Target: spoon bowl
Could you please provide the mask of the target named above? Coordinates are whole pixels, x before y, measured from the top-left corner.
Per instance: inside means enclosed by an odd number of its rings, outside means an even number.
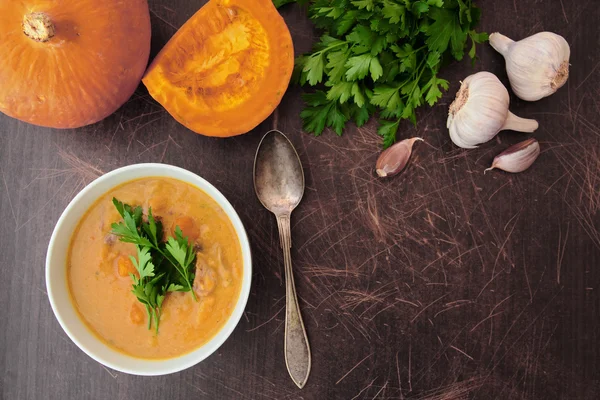
[[[254,167],[254,182],[256,194],[263,206],[276,215],[289,214],[300,202],[303,196],[305,184],[303,170],[297,153],[289,140],[280,131],[272,130],[265,135],[261,141],[256,156]]]

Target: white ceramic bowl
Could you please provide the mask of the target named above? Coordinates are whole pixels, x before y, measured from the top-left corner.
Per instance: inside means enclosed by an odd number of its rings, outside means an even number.
[[[46,282],[49,299],[55,315],[65,332],[77,346],[92,358],[102,364],[117,371],[138,375],[162,375],[176,372],[190,367],[205,359],[219,348],[230,335],[240,320],[249,296],[252,275],[251,254],[248,238],[240,218],[226,198],[210,183],[193,173],[178,167],[162,164],[136,164],[112,171],[95,180],[83,189],[70,203],[62,214],[56,225],[51,238],[46,259]],[[95,336],[79,317],[70,298],[66,272],[67,254],[72,235],[80,220],[92,204],[101,196],[116,186],[135,179],[154,176],[175,178],[200,188],[217,202],[229,217],[237,233],[241,247],[243,262],[243,280],[238,301],[232,314],[224,326],[209,342],[192,352],[175,358],[160,360],[151,360],[132,357],[113,349],[105,344]]]

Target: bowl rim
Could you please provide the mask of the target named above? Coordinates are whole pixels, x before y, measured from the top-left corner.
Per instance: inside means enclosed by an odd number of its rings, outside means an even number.
[[[139,163],[118,168],[102,175],[84,187],[69,203],[59,218],[53,230],[46,255],[45,266],[45,276],[48,298],[53,312],[61,327],[67,335],[83,352],[96,361],[105,366],[117,371],[134,375],[147,376],[165,375],[178,372],[196,365],[211,355],[228,339],[239,323],[248,301],[252,279],[252,257],[248,236],[242,221],[232,205],[218,189],[204,178],[184,168],[162,163]],[[55,289],[50,271],[59,267],[65,270],[64,278],[66,282],[66,266],[52,266],[52,261],[60,228],[69,217],[78,203],[99,186],[118,178],[125,173],[138,172],[147,170],[154,172],[118,181],[107,189],[102,191],[85,210],[89,209],[99,197],[116,187],[134,180],[153,177],[165,177],[179,180],[196,187],[214,200],[223,210],[231,222],[237,234],[241,249],[243,264],[242,286],[235,307],[225,324],[205,343],[194,350],[176,357],[161,359],[146,359],[129,355],[110,346],[101,340],[78,314],[79,321],[85,328],[105,349],[146,366],[152,365],[156,370],[140,369],[126,367],[112,361],[102,354],[87,347],[64,319],[55,298]],[[70,298],[70,303],[77,315],[78,313]],[[69,247],[73,233],[72,230],[69,237]],[[76,228],[81,218],[75,224]],[[172,366],[165,366],[168,362]]]

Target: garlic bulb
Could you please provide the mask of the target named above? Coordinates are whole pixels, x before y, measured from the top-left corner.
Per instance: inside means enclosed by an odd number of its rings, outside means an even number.
[[[569,75],[570,46],[562,36],[549,32],[541,32],[522,40],[516,42],[499,33],[492,33],[489,38],[491,46],[505,57],[507,73],[514,93],[520,98],[527,101],[535,101],[548,96],[554,93],[565,84]]]
[[[508,109],[510,101],[508,91],[494,74],[487,72],[480,72],[468,77],[463,81],[454,101],[450,106],[447,124],[451,140],[458,146],[464,148],[473,148],[492,139],[500,130],[512,130],[522,132],[534,132],[538,127],[537,121],[518,117],[511,113]]]

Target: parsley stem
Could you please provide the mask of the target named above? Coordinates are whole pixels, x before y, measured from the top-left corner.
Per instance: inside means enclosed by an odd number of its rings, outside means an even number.
[[[410,52],[406,54],[411,54],[416,53],[427,48],[427,45],[423,45],[425,46],[422,46],[416,49],[414,49]]]
[[[418,75],[416,79],[414,79],[411,90],[407,95],[407,99],[409,99],[412,97],[413,93],[418,86],[422,75],[425,69],[424,64],[426,60],[424,57],[415,71],[412,76],[414,78],[418,70]]]
[[[147,312],[148,320],[148,325],[147,329],[150,330],[151,328],[152,317],[149,305],[146,304],[145,307]]]
[[[339,47],[348,43],[347,41],[340,41],[340,42],[333,45],[328,46],[325,48],[321,50],[315,52],[310,56],[313,56],[320,55],[337,47]]]
[[[155,322],[155,331],[157,335],[159,331],[159,328],[160,312],[156,309],[151,310],[153,311]]]

